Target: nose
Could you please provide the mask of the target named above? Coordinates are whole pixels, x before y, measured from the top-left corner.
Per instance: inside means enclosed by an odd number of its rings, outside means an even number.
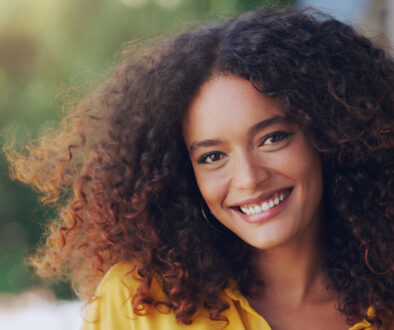
[[[255,155],[246,153],[244,154],[239,154],[234,161],[232,181],[233,186],[239,189],[246,190],[254,190],[269,178],[270,174],[269,170],[265,167],[261,159],[260,159]]]

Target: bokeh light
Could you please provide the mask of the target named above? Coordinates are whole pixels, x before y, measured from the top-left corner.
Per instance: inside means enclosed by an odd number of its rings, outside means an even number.
[[[132,7],[141,7],[147,4],[148,2],[148,0],[121,0],[122,3],[127,6]]]
[[[182,0],[154,0],[156,4],[160,6],[160,7],[169,8],[174,8],[178,6],[182,3]]]

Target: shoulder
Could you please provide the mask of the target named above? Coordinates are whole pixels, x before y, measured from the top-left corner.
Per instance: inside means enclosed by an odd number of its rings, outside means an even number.
[[[133,273],[134,267],[131,265],[120,263],[111,267],[102,279],[96,290],[95,297],[86,304],[86,311],[83,318],[82,330],[120,329],[134,329],[130,324],[131,320],[137,316],[134,314],[131,302],[132,297],[138,286],[138,280],[134,278]]]
[[[177,322],[173,312],[163,305],[153,306],[148,306],[143,312],[141,316],[134,313],[132,301],[133,297],[139,286],[140,282],[136,273],[136,267],[122,263],[113,266],[102,279],[96,291],[95,298],[87,304],[86,311],[83,318],[83,324],[81,330],[109,330],[113,329],[132,330],[167,329],[175,330],[185,328]],[[224,324],[210,321],[208,314],[203,310],[196,314],[196,319],[190,327],[191,330],[204,329],[217,329],[219,325],[223,326]],[[155,301],[165,301],[165,296],[161,287],[157,279],[152,280],[151,292],[152,296]]]
[[[131,305],[132,299],[140,284],[140,277],[137,273],[137,265],[135,265],[124,263],[118,263],[110,268],[102,279],[97,288],[95,296],[96,299],[118,304],[120,303],[124,304]],[[155,301],[165,301],[166,297],[163,291],[158,279],[154,277],[151,284],[150,294]]]
[[[118,263],[110,268],[104,276],[98,286],[96,290],[96,298],[99,298],[101,296],[110,294],[112,295],[116,295],[117,297],[127,295],[132,291],[134,291],[138,288],[139,282],[136,276],[135,270],[135,266],[129,264],[123,263]]]

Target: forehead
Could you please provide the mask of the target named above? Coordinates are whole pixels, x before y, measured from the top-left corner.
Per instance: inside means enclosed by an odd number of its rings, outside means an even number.
[[[230,75],[215,77],[203,84],[192,101],[183,121],[183,132],[186,142],[191,139],[210,138],[214,138],[216,134],[221,134],[230,135],[242,129],[247,129],[260,121],[265,120],[276,116],[285,117],[284,113],[282,109],[281,102],[277,99],[264,96],[255,89],[250,81],[236,76]]]

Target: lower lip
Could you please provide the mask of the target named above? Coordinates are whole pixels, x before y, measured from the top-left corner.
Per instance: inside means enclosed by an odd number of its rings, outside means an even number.
[[[289,195],[288,195],[286,199],[276,206],[265,211],[260,212],[256,214],[247,215],[239,211],[235,212],[239,212],[243,220],[249,223],[256,224],[264,223],[274,217],[282,211],[286,206],[293,192],[293,189]]]

